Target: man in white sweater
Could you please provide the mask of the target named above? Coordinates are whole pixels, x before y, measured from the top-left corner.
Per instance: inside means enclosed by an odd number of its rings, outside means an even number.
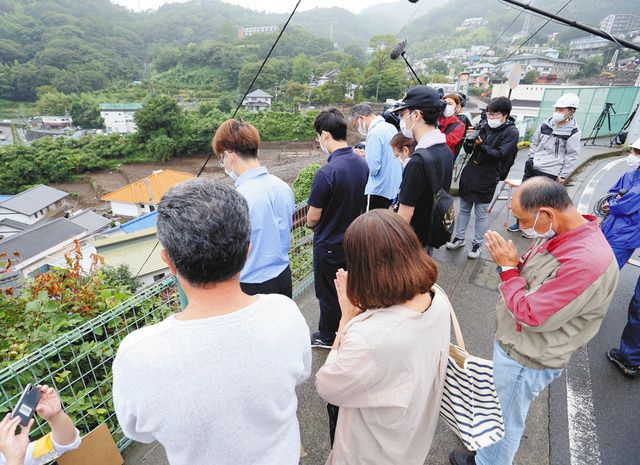
[[[163,248],[162,257],[181,283],[189,302],[185,309],[160,323],[137,330],[123,339],[113,365],[115,412],[126,436],[140,442],[159,441],[164,447],[171,465],[293,465],[299,462],[300,439],[295,388],[309,377],[311,368],[311,352],[307,326],[296,304],[288,298],[277,294],[250,296],[241,291],[239,277],[249,251],[250,229],[247,202],[234,188],[198,178],[182,183],[165,194],[159,205],[157,222],[158,238]]]

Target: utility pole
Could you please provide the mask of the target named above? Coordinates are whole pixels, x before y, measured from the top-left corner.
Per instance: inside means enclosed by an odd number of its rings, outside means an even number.
[[[605,31],[581,24],[576,21],[567,19],[533,6],[529,5],[517,0],[503,0],[504,2],[530,11],[550,19],[581,30],[586,32],[603,38],[624,47],[640,52],[640,45],[631,42],[617,37],[615,37]]]

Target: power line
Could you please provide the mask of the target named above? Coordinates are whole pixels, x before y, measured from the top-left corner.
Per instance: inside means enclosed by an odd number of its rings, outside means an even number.
[[[532,34],[512,52],[507,58],[503,60],[503,63],[506,62],[513,56],[525,45],[547,25],[552,21],[549,19]],[[569,0],[555,13],[557,14],[559,13],[570,4],[574,0]]]
[[[486,55],[496,44],[504,35],[509,29],[519,18],[525,10],[521,10],[518,14],[504,30],[493,42],[485,52],[483,53],[478,62],[480,63],[481,61]],[[500,21],[505,17],[509,10],[507,10],[500,19],[499,21]],[[529,5],[531,4],[533,0],[529,0]]]

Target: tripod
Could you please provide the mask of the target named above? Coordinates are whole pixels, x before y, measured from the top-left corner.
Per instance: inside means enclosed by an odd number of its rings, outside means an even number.
[[[607,102],[606,101],[605,106],[597,120],[592,130],[590,135],[584,143],[585,147],[590,140],[592,140],[592,146],[596,146],[595,142],[597,138],[598,134],[602,127],[606,119],[608,126],[609,133],[611,133],[611,112],[616,113],[615,109],[613,107],[615,103]],[[610,147],[612,146],[612,142],[610,140]]]
[[[628,129],[638,110],[640,104],[637,104],[635,108],[624,123],[617,135],[611,139],[611,146],[614,144],[618,145],[622,145],[625,143],[628,133],[623,132]]]

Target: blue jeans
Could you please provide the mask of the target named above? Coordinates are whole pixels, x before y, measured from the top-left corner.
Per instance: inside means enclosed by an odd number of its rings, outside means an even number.
[[[530,404],[553,380],[561,375],[563,369],[554,369],[550,368],[539,370],[526,367],[509,357],[495,340],[493,349],[494,379],[498,398],[500,402],[505,426],[505,436],[499,441],[488,447],[478,450],[475,461],[479,465],[511,465],[518,449],[525,426],[525,422]]]
[[[484,242],[484,235],[488,229],[488,209],[489,203],[478,203],[468,202],[460,198],[460,211],[457,218],[456,223],[455,237],[464,239],[467,227],[469,223],[471,214],[471,209],[474,208],[475,220],[475,231],[472,245],[482,245]]]
[[[622,334],[619,351],[627,363],[631,365],[640,365],[640,277],[636,283],[635,292],[629,304],[628,313],[628,320]],[[624,266],[633,253],[635,249],[628,249],[611,247],[614,253],[620,269]]]

